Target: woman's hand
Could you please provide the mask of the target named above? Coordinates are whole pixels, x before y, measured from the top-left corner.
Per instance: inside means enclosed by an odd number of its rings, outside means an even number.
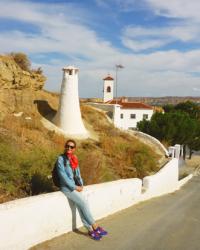
[[[76,186],[76,191],[80,192],[83,191],[83,186]]]

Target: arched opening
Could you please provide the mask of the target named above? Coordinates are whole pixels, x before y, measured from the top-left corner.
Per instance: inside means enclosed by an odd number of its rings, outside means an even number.
[[[111,87],[109,85],[107,88],[107,92],[111,93],[109,92],[111,92]]]

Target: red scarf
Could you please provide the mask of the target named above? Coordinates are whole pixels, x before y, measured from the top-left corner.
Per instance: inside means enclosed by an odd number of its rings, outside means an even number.
[[[71,166],[74,171],[78,166],[78,158],[74,155],[71,153],[66,153],[67,156],[69,160]]]

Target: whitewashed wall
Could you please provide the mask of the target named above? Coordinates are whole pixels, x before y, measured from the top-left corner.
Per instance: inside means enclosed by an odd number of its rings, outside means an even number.
[[[164,167],[158,172],[154,175],[145,177],[143,180],[143,188],[147,191],[142,195],[141,199],[147,199],[158,196],[168,193],[172,192],[178,189],[179,187],[178,182],[179,184],[178,177],[179,179],[178,159],[174,158]]]
[[[94,107],[105,111],[109,111],[113,112],[114,108],[114,105],[112,104],[108,104],[96,103],[92,103],[90,102],[88,103],[89,105]]]
[[[89,134],[84,125],[81,115],[79,100],[78,87],[78,69],[72,66],[68,66],[68,67],[63,68],[63,77],[62,81],[60,97],[59,102],[59,107],[57,112],[55,116],[52,121],[59,128],[65,133],[69,135],[78,137],[83,138],[88,138]]]
[[[168,151],[162,143],[156,138],[148,134],[144,133],[140,131],[128,131],[128,133],[132,133],[139,138],[141,137],[148,141],[158,145],[165,153],[166,156],[169,156],[169,152]]]
[[[146,120],[150,120],[153,114],[153,110],[147,109],[122,109],[120,104],[109,104],[93,103],[89,103],[89,105],[103,110],[112,112],[113,113],[113,117],[112,119],[115,126],[116,127],[121,129],[126,130],[130,128],[136,128],[138,122],[143,120],[143,115],[146,114],[148,115],[148,119]],[[135,119],[131,119],[130,116],[130,114],[135,114],[136,116],[136,118]],[[121,114],[123,114],[123,118],[120,117]]]
[[[104,80],[104,88],[103,93],[104,91],[103,101],[106,102],[112,100],[114,95],[114,80]],[[108,88],[109,86],[111,91],[109,92],[107,92],[107,86]]]
[[[137,122],[144,120],[143,119],[143,115],[146,114],[148,115],[148,119],[146,120],[150,120],[152,115],[153,115],[153,110],[145,109],[121,109],[121,114],[123,114],[123,119],[121,119],[121,122],[119,126],[116,126],[125,130],[131,128],[136,128],[137,126]],[[130,116],[131,114],[135,114],[136,116],[136,118],[135,119],[131,119]]]
[[[66,197],[60,192],[52,193],[21,199],[5,203],[0,205],[0,221],[1,225],[0,230],[0,249],[3,250],[17,249],[21,250],[26,249],[41,242],[70,231],[74,228],[82,226],[78,212],[77,215],[73,205],[69,203]],[[142,180],[138,179],[128,179],[126,180],[120,180],[101,184],[93,185],[85,187],[84,194],[90,205],[92,213],[95,219],[101,218],[132,205],[137,201],[141,193]]]
[[[74,207],[61,192],[56,192],[47,194],[21,199],[5,203],[0,205],[0,221],[1,225],[0,230],[0,250],[22,250],[27,249],[34,245],[70,231],[74,228],[82,225],[78,214]],[[188,181],[192,177],[191,175],[180,181],[178,181],[178,159],[173,159],[155,175],[146,177],[143,180],[143,189],[142,186],[142,181],[136,178],[121,180],[105,183],[87,186],[85,188],[83,193],[89,203],[93,215],[95,219],[99,219],[135,204],[153,197],[173,192],[178,189]]]
[[[113,122],[115,127],[121,128],[122,126],[122,119],[120,118],[121,110],[121,106],[117,104],[116,104],[112,107],[114,108],[113,117]]]

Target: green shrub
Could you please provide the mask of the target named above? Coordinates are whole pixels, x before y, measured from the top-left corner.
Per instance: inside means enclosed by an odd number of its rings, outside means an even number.
[[[1,140],[0,145],[0,149],[1,153],[0,156],[0,188],[1,192],[5,192],[10,194],[11,196],[15,197],[31,195],[52,191],[55,189],[51,180],[49,177],[51,177],[51,172],[58,153],[55,149],[45,149],[33,146],[32,148],[28,149],[24,149],[18,146],[14,143],[9,141]]]

